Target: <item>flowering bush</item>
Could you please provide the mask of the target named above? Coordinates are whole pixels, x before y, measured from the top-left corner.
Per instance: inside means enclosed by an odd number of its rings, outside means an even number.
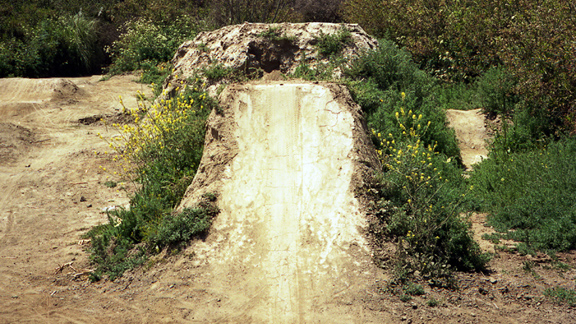
[[[176,98],[161,100],[148,107],[141,93],[139,108],[129,109],[124,108],[124,113],[134,122],[127,124],[112,124],[118,133],[109,143],[110,148],[116,152],[114,160],[118,162],[116,170],[109,170],[114,176],[122,178],[137,185],[137,190],[130,202],[130,209],[126,210],[121,209],[110,213],[109,223],[93,229],[88,234],[92,239],[92,260],[99,265],[94,279],[98,279],[102,274],[108,274],[112,280],[126,270],[141,263],[149,253],[156,253],[163,247],[178,247],[205,230],[210,226],[211,218],[218,211],[208,204],[187,211],[182,215],[172,215],[173,208],[177,205],[194,177],[202,155],[204,141],[205,123],[208,114],[217,103],[208,96],[200,84],[195,84],[189,87],[182,84],[176,89],[179,94]],[[177,236],[168,235],[173,226],[180,226]],[[138,243],[143,243],[138,253],[131,252]]]
[[[422,123],[424,116],[405,111],[402,106],[395,114],[398,125],[402,131],[398,136],[390,133],[385,136],[373,129],[373,134],[378,140],[379,147],[378,152],[384,167],[380,180],[382,185],[381,216],[386,225],[385,234],[396,239],[398,252],[398,267],[413,274],[417,273],[432,280],[437,284],[449,284],[451,266],[460,270],[481,269],[488,260],[488,256],[481,254],[478,246],[469,233],[469,224],[461,215],[466,197],[463,193],[464,181],[455,161],[436,151],[436,145],[424,144],[422,138],[430,128],[431,122]]]

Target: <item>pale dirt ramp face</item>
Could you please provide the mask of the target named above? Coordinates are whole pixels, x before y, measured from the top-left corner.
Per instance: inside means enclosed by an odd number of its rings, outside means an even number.
[[[382,273],[373,266],[370,250],[365,238],[366,220],[354,195],[360,160],[375,160],[375,156],[362,156],[353,148],[361,141],[367,144],[366,130],[358,119],[360,108],[336,97],[348,92],[341,86],[293,82],[283,83],[275,82],[232,86],[222,94],[223,116],[211,115],[206,149],[199,175],[192,185],[181,207],[192,206],[200,193],[209,191],[217,193],[221,212],[216,218],[207,241],[194,244],[193,248],[199,266],[206,269],[202,285],[222,301],[215,307],[209,305],[194,318],[206,322],[218,322],[225,319],[234,322],[273,323],[341,323],[362,322],[351,301]],[[211,181],[203,180],[210,175]]]

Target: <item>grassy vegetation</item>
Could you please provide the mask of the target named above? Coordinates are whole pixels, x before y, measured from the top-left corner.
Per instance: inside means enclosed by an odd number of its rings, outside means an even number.
[[[523,243],[518,248],[525,253],[530,253],[536,250],[553,251],[564,251],[576,248],[576,185],[576,166],[573,161],[576,151],[576,140],[572,137],[560,141],[551,143],[546,147],[523,152],[511,153],[494,148],[489,159],[477,166],[470,179],[470,186],[478,204],[479,210],[489,213],[488,222],[500,232],[496,237],[516,240]]]
[[[334,56],[340,53],[344,46],[351,41],[351,35],[349,30],[345,27],[341,27],[336,33],[330,34],[323,34],[322,31],[316,39],[317,43],[318,51],[322,56],[329,57]]]
[[[544,293],[544,295],[550,298],[559,304],[566,304],[573,307],[576,306],[576,291],[572,289],[569,289],[561,287],[557,287],[555,288],[547,288]]]

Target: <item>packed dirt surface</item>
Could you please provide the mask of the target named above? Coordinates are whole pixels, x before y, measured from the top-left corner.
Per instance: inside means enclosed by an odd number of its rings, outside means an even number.
[[[128,108],[136,107],[135,92],[149,90],[128,75],[101,81],[99,76],[68,79],[1,79],[0,89],[0,323],[438,323],[575,323],[576,315],[570,307],[557,305],[543,296],[544,288],[561,286],[572,289],[576,278],[574,253],[557,255],[572,268],[558,267],[545,256],[530,257],[497,250],[488,273],[458,273],[459,291],[431,288],[423,283],[426,293],[405,303],[386,292],[387,271],[372,266],[370,241],[363,232],[363,211],[354,191],[362,179],[356,171],[368,162],[359,158],[369,158],[367,146],[362,144],[360,114],[338,87],[303,83],[258,83],[229,88],[226,102],[231,110],[221,116],[212,114],[207,139],[208,146],[229,145],[228,149],[208,149],[203,161],[213,159],[193,182],[199,189],[217,192],[222,210],[208,236],[179,254],[153,256],[146,265],[112,281],[89,282],[87,274],[92,267],[82,235],[94,225],[107,221],[102,208],[127,205],[130,192],[106,186],[105,181],[119,179],[103,170],[112,166],[112,154],[98,133],[109,139],[117,133],[101,120],[119,120],[120,95]],[[230,127],[217,128],[227,118],[233,122]],[[435,307],[428,306],[432,297],[440,303]],[[214,178],[211,167],[225,176]],[[193,200],[193,191],[186,196]]]

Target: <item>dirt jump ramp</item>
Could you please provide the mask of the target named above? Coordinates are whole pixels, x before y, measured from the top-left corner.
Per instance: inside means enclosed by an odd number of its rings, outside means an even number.
[[[205,152],[199,171],[180,208],[192,206],[199,196],[207,192],[217,193],[220,211],[207,239],[192,246],[198,267],[205,270],[196,284],[205,288],[218,303],[207,303],[193,318],[201,321],[261,323],[341,323],[364,322],[352,302],[366,287],[376,274],[365,233],[366,220],[354,192],[362,185],[363,175],[378,163],[366,137],[365,125],[361,121],[360,109],[351,99],[345,87],[332,84],[317,84],[297,82],[273,82],[229,86],[220,97],[222,112],[212,114],[209,118]]]

